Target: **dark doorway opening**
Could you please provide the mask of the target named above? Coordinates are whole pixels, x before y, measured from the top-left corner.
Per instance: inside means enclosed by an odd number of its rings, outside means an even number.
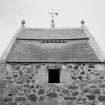
[[[60,83],[60,70],[58,69],[51,69],[47,70],[49,71],[49,81],[47,82],[52,83]]]

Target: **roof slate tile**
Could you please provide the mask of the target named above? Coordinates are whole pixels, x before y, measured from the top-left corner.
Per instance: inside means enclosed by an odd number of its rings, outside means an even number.
[[[72,39],[85,38],[89,38],[83,33],[85,32],[81,29],[77,28],[78,29],[74,28],[72,29],[53,29],[55,30],[47,29],[27,29],[23,30],[20,32],[18,37],[16,38],[29,39]]]
[[[47,48],[44,46],[48,44],[46,43],[37,43],[34,41],[29,41],[17,40],[13,47],[8,55],[7,60],[9,62],[99,62],[99,58],[98,60],[97,56],[93,50],[88,43],[88,41],[82,41],[84,42],[77,41],[79,42],[75,41],[77,42],[74,41],[69,43],[61,43],[58,47],[53,44],[55,43],[50,43],[49,45],[54,47],[47,47]]]

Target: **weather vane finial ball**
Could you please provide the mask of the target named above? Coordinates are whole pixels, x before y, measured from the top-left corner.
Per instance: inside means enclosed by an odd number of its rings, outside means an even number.
[[[23,26],[24,26],[26,22],[24,21],[26,20],[22,20],[21,23]]]
[[[85,21],[83,20],[81,20],[81,24],[84,25],[85,23]]]

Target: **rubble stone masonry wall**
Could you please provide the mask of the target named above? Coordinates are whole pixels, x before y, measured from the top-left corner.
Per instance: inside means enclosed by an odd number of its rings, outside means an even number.
[[[48,64],[8,64],[6,65],[6,69],[4,74],[4,78],[0,81],[3,81],[4,82],[0,82],[0,93],[1,97],[0,99],[3,105],[18,105],[20,104],[27,105],[27,103],[30,105],[39,102],[43,102],[47,100],[56,100],[58,104],[61,104],[63,102],[67,104],[69,101],[70,105],[97,105],[101,103],[103,105],[105,105],[105,64],[83,63],[71,63],[69,64],[60,64],[60,83],[56,84],[57,83],[54,84],[48,83]]]

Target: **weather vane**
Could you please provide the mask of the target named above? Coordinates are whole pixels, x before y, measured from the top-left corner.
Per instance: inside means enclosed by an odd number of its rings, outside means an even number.
[[[51,20],[51,28],[54,29],[55,28],[55,24],[54,17],[58,15],[58,13],[55,13],[53,9],[52,12],[47,13],[50,14],[52,19]]]

